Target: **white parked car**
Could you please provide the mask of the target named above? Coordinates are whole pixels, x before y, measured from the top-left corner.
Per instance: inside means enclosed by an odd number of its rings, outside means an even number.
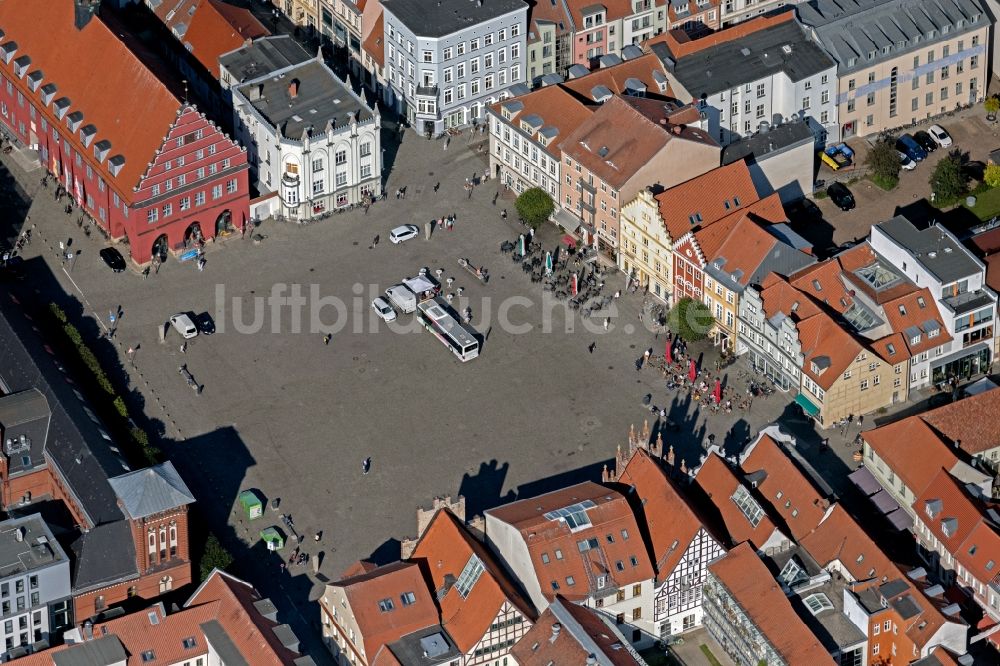
[[[390,322],[396,319],[397,315],[395,311],[383,297],[377,297],[372,302],[372,308],[384,322]]]
[[[917,163],[911,159],[904,153],[900,151],[897,151],[900,159],[901,168],[908,171],[916,169]]]
[[[418,227],[411,224],[407,224],[394,228],[390,233],[390,241],[395,244],[401,243],[417,236],[419,232]]]
[[[953,144],[953,140],[947,131],[939,125],[935,124],[930,127],[927,131],[935,142],[942,147],[949,147]]]
[[[195,338],[198,334],[198,330],[195,324],[189,315],[184,313],[180,313],[171,317],[169,321],[174,328],[183,338],[188,339]]]

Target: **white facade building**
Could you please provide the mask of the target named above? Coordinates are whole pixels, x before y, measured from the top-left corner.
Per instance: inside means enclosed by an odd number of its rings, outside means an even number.
[[[705,39],[703,46],[697,42],[679,42],[671,35],[651,47],[664,63],[675,95],[679,100],[700,102],[707,116],[710,135],[724,146],[732,142],[766,128],[797,120],[806,122],[812,130],[818,145],[840,140],[837,110],[837,64],[808,37],[790,12],[776,17],[759,18],[745,28],[733,29],[733,38],[727,41]]]
[[[464,0],[444,0],[429,3],[416,0],[384,0],[383,4],[386,78],[397,104],[397,112],[422,134],[436,136],[449,129],[485,121],[485,107],[508,96],[512,85],[518,91],[526,92],[527,5],[521,0],[491,0],[487,2]]]
[[[271,211],[295,219],[308,219],[348,205],[360,205],[382,193],[382,154],[380,140],[381,119],[378,108],[372,109],[317,58],[260,74],[257,78],[242,81],[232,86],[235,137],[248,151],[252,177],[262,195],[276,194]],[[248,49],[258,48],[260,40]]]

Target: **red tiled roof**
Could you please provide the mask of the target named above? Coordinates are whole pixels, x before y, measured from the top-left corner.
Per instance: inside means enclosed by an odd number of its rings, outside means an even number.
[[[595,610],[566,601],[562,596],[557,596],[532,628],[510,651],[519,666],[579,666],[586,664],[592,645],[597,647],[611,666],[638,666],[639,663],[624,646],[620,638]],[[553,639],[553,631],[556,624],[560,625],[557,636]],[[561,616],[557,618],[554,612],[555,608],[561,610]]]
[[[747,206],[758,201],[759,197],[745,162],[738,161],[726,166],[722,166],[664,191],[656,196],[661,217],[671,238],[676,240],[698,225],[704,227],[733,213],[734,209]],[[692,223],[692,215],[700,215],[700,221]],[[739,203],[734,203],[738,197]]]
[[[602,0],[598,3],[593,2],[593,0],[566,0],[566,4],[570,12],[577,31],[585,30],[584,23],[582,10],[590,7],[599,6],[605,8],[605,25],[613,21],[632,15],[633,9],[631,0]]]
[[[803,372],[824,390],[828,390],[841,377],[845,371],[864,349],[857,339],[846,331],[827,314],[822,312],[814,316],[803,320],[797,324],[804,360]],[[816,371],[813,367],[813,362],[825,359],[829,360],[825,370],[818,365]]]
[[[437,608],[418,565],[410,562],[396,562],[378,568],[364,574],[332,583],[333,586],[342,588],[349,602],[362,638],[366,655],[375,655],[381,647],[413,632],[440,623]],[[378,603],[386,598],[392,601],[392,611],[382,611]],[[415,599],[413,603],[404,605],[401,600],[401,594],[412,593]]]
[[[219,72],[219,57],[223,54],[237,49],[254,39],[267,36],[271,34],[253,15],[248,9],[233,6],[220,0],[197,0],[195,11],[189,22],[188,28],[181,41],[195,57],[217,79]],[[172,6],[172,3],[164,3],[159,6],[161,11],[164,6]]]
[[[771,16],[763,16],[738,23],[723,30],[692,40],[683,30],[677,29],[670,30],[648,40],[643,45],[647,51],[651,44],[661,43],[666,44],[672,54],[678,59],[718,45],[742,39],[753,33],[773,27],[779,24],[795,20],[795,13],[789,11]]]
[[[951,470],[959,460],[941,440],[929,425],[917,415],[864,432],[862,435],[865,441],[915,496],[920,496],[941,469]]]
[[[730,545],[734,545],[748,541],[756,548],[761,548],[769,540],[776,530],[775,524],[765,513],[755,528],[731,498],[741,483],[739,479],[723,458],[714,452],[710,452],[695,476],[695,482],[718,512],[724,528],[728,534]]]
[[[626,93],[625,82],[630,78],[637,79],[647,86],[647,95],[663,97],[672,97],[673,93],[669,87],[662,91],[659,88],[659,82],[653,77],[655,71],[663,75],[666,83],[666,72],[661,61],[655,54],[648,53],[639,57],[606,67],[600,67],[583,76],[567,80],[560,85],[589,100],[592,99],[592,88],[601,85],[607,87],[613,94],[622,94]]]
[[[128,664],[133,665],[146,663],[141,656],[144,652],[152,651],[158,663],[171,664],[191,660],[208,652],[201,624],[215,619],[222,603],[217,601],[190,608],[167,616],[159,605],[105,622],[94,626],[94,636],[109,634],[117,636],[129,654]],[[241,651],[246,658],[260,657],[261,663],[283,663],[272,654],[247,653]],[[195,644],[190,648],[185,648],[184,640],[188,638],[194,638]],[[153,624],[150,619],[151,612],[156,614],[157,624]]]
[[[499,118],[526,132],[521,126],[520,119],[532,114],[540,116],[543,123],[541,129],[551,126],[558,128],[558,133],[545,148],[561,159],[560,147],[563,141],[581,124],[590,116],[595,107],[584,103],[560,84],[543,87],[514,99],[523,104],[524,108],[509,120],[504,119],[502,107],[511,100],[496,103],[490,107]],[[537,141],[538,135],[536,131],[531,138]]]
[[[920,418],[934,429],[950,443],[958,442],[960,449],[971,455],[980,454],[990,449],[1000,446],[1000,419],[994,418],[1000,411],[1000,390],[993,389],[934,409],[920,414]]]
[[[944,469],[938,469],[930,482],[916,498],[913,504],[914,512],[946,549],[957,557],[965,553],[963,544],[981,518],[979,508],[965,492],[960,483],[956,480]],[[935,504],[939,506],[937,513],[932,517],[928,509]],[[944,525],[947,520],[952,530],[950,534],[945,534]],[[1000,551],[995,551],[994,556],[1000,561]]]
[[[738,270],[741,276],[733,283],[746,286],[758,268],[779,241],[763,225],[787,221],[778,193],[773,193],[743,210],[695,232],[701,249],[709,264],[718,259],[725,259],[721,267],[727,274],[734,275]],[[726,223],[732,217],[732,223]]]
[[[709,565],[709,572],[722,583],[754,624],[788,664],[833,665],[833,661],[829,654],[798,616],[779,585],[751,546],[745,542]]]
[[[948,332],[930,290],[926,287],[884,302],[883,307],[887,319],[894,333],[902,334],[905,345],[912,357],[930,349],[950,342],[952,338]],[[923,326],[930,321],[936,322],[938,333],[931,338]],[[915,343],[906,331],[914,327],[920,332],[920,341]],[[1000,436],[1000,428],[996,432]]]
[[[639,449],[632,457],[619,477],[618,482],[632,487],[642,506],[642,514],[649,536],[657,576],[664,580],[679,562],[687,547],[704,526],[689,504],[687,499],[646,451]]]
[[[815,529],[829,508],[829,502],[806,475],[798,468],[789,456],[773,438],[763,434],[752,446],[740,465],[745,473],[752,474],[762,471],[767,475],[757,481],[757,490],[783,520],[794,538],[798,540]]]
[[[65,97],[72,101],[67,114],[77,110],[84,114],[83,125],[92,124],[98,129],[92,143],[107,139],[112,145],[110,156],[121,154],[126,160],[117,176],[103,174],[130,203],[133,192],[182,108],[181,100],[136,53],[142,49],[130,40],[127,45],[101,16],[93,17],[81,31],[74,26],[74,0],[47,0],[43,2],[0,2],[0,23],[8,40],[17,42],[18,48],[14,58],[29,54],[32,62],[29,69],[43,71],[42,86],[52,83],[57,85],[56,99]],[[92,151],[76,136],[71,141],[75,151]],[[37,93],[27,91],[25,95],[37,100],[38,106],[43,106]],[[101,66],[81,66],[81,54],[86,54],[86,61]],[[53,115],[49,122],[62,123]]]
[[[510,525],[519,531],[527,549],[541,589],[549,601],[557,592],[572,600],[581,600],[597,593],[596,578],[604,575],[618,587],[653,579],[654,572],[633,513],[626,499],[619,493],[591,482],[585,482],[537,497],[518,501],[489,511],[489,515]],[[596,506],[585,509],[590,526],[573,530],[562,520],[546,518],[544,514],[586,501],[592,501]],[[578,542],[591,539],[597,543],[585,552],[580,552]],[[573,585],[569,584],[567,577],[572,577]]]
[[[760,295],[765,313],[768,318],[772,317],[780,313],[790,317],[794,320],[799,321],[819,314],[820,310],[811,299],[805,296],[791,285],[788,280],[776,274],[770,274],[764,281]]]
[[[257,611],[253,604],[262,599],[261,595],[248,583],[223,572],[216,570],[185,604],[185,608],[196,607],[206,603],[217,602],[215,619],[219,622],[242,654],[259,656],[267,659],[267,663],[290,663],[299,657],[283,646],[272,630],[278,623],[267,619]]]
[[[841,505],[835,504],[832,509],[812,532],[798,539],[800,544],[822,567],[826,567],[837,560],[855,581],[862,581],[900,578],[901,574],[895,565]]]
[[[644,167],[663,150],[671,150],[671,144],[676,141],[687,141],[678,127],[678,134],[672,133],[669,127],[653,121],[619,96],[615,96],[600,106],[571,133],[562,144],[563,154],[579,162],[589,171],[613,189],[619,190]],[[699,130],[691,130],[703,138],[700,142],[714,143]]]
[[[436,594],[441,613],[441,622],[462,653],[468,653],[489,631],[490,626],[507,603],[513,605],[529,622],[534,619],[535,613],[530,604],[524,600],[492,555],[482,543],[478,542],[449,510],[445,509],[436,514],[419,541],[410,559],[421,563],[435,590],[448,590],[442,595]],[[451,582],[458,578],[474,554],[481,561],[485,570],[465,598]]]
[[[379,13],[373,28],[363,42],[363,51],[369,54],[379,67],[384,67],[384,57],[385,53],[384,36],[384,21],[383,14]]]

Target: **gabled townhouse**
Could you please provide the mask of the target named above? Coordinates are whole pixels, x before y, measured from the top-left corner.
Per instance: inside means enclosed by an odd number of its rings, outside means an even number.
[[[39,162],[69,194],[75,205],[114,241],[127,240],[130,257],[139,265],[184,249],[194,240],[221,238],[241,229],[250,216],[247,153],[185,97],[182,79],[141,46],[110,11],[102,11],[98,1],[53,0],[49,2],[0,4],[0,121],[13,141],[37,151]],[[102,53],[101,67],[80,68],[80,54]],[[119,91],[112,101],[108,91]]]
[[[437,3],[427,3],[416,0],[382,0],[385,52],[385,77],[392,90],[396,112],[421,134],[435,137],[450,129],[485,121],[487,107],[523,88],[525,79],[526,34],[528,5],[521,0],[495,0],[491,2],[470,2],[466,0],[443,0]]]
[[[930,381],[930,365],[953,350],[953,342],[944,325],[944,320],[929,289],[917,285],[886,259],[875,252],[870,243],[864,242],[826,261],[792,275],[791,280],[795,287],[811,297],[827,311],[839,317],[847,330],[860,339],[867,341],[878,354],[891,361],[900,372],[894,372],[893,383],[895,389],[901,389],[893,402],[901,401],[909,391],[925,387]]]
[[[702,300],[714,317],[711,335],[714,343],[729,352],[735,348],[738,330],[737,322],[741,296],[750,285],[759,283],[771,273],[789,274],[815,263],[815,258],[789,244],[786,239],[791,239],[799,246],[809,245],[788,227],[778,193],[774,193],[707,227],[699,227],[679,238],[674,245],[674,301],[687,296]],[[689,279],[688,267],[693,264],[690,275],[696,279]]]
[[[394,104],[391,87],[386,76],[385,63],[386,50],[385,29],[385,23],[381,1],[363,2],[360,63],[360,71],[358,75],[361,79],[363,85],[370,91],[381,104],[391,108]]]
[[[725,556],[710,565],[704,594],[705,624],[710,634],[722,647],[730,658],[740,666],[755,666],[760,663],[789,665],[802,664],[835,664],[834,660],[796,613],[782,589],[749,543],[743,543],[730,550]]]
[[[616,623],[633,645],[646,646],[653,640],[653,603],[655,574],[638,526],[627,499],[619,493],[591,482],[586,482],[533,498],[521,500],[487,511],[485,515],[486,542],[502,561],[537,609],[545,609],[558,594],[569,601],[597,609]]]
[[[536,3],[529,9],[528,22],[526,69],[527,83],[533,87],[539,86],[544,77],[563,77],[570,64],[569,57],[571,43],[572,25],[567,7],[563,2],[550,3]]]
[[[619,210],[623,202],[631,201],[639,191],[651,183],[667,188],[719,166],[720,148],[704,131],[688,125],[699,122],[699,112],[692,107],[678,108],[672,104],[643,97],[627,95],[609,97],[561,143],[563,159],[562,209],[576,216],[585,232],[584,238],[612,259],[617,258],[619,233]],[[625,80],[627,87],[633,80]]]
[[[749,444],[740,455],[740,467],[757,495],[764,503],[767,514],[777,521],[793,539],[798,540],[813,531],[831,509],[832,491],[804,459],[797,455],[794,439],[781,431],[777,426],[770,426],[760,432],[755,441]]]
[[[576,666],[580,664],[591,666],[646,666],[646,662],[631,646],[611,620],[597,611],[568,601],[558,594],[532,628],[510,653],[518,666]]]
[[[913,123],[953,110],[958,106],[977,103],[983,100],[989,79],[988,50],[992,21],[981,0],[931,0],[915,3],[908,0],[814,0],[797,4],[795,11],[812,38],[836,61],[836,72],[829,80],[838,87],[832,93],[835,107],[830,120],[840,122],[840,131],[830,131],[831,140],[874,134]]]
[[[985,285],[986,266],[957,240],[951,232],[936,224],[921,230],[904,217],[897,216],[872,227],[869,241],[872,249],[898,271],[916,284],[929,289],[943,318],[944,329],[954,342],[950,353],[930,359],[930,383],[942,385],[988,372],[993,359],[997,332],[995,327],[997,295]]]
[[[795,18],[794,12],[786,12],[770,17],[756,18],[708,36],[692,39],[681,31],[671,31],[652,40],[647,46],[664,62],[672,88],[680,99],[698,104],[708,118],[708,132],[724,146],[759,131],[789,122],[805,122],[812,130],[818,147],[839,139],[836,98],[837,75],[835,62],[809,37]]]
[[[656,585],[653,608],[653,634],[661,640],[702,626],[702,612],[701,595],[709,563],[725,554],[724,547],[692,507],[688,498],[655,457],[639,442],[630,439],[629,454],[619,455],[613,480],[628,498],[638,519],[656,574]]]
[[[476,540],[455,514],[446,508],[435,513],[409,559],[418,563],[430,583],[441,614],[441,625],[452,639],[462,656],[461,665],[494,664],[506,659],[511,649],[530,629],[537,616],[534,610],[516,589],[484,544]]]
[[[869,495],[875,495],[879,487],[891,497],[882,499],[883,513],[894,511],[897,505],[909,515],[909,520],[899,522],[899,528],[912,527],[912,518],[916,510],[913,505],[942,468],[964,483],[976,485],[984,496],[990,495],[992,477],[978,470],[959,458],[954,442],[917,414],[895,422],[862,432],[864,471],[856,471],[851,479]]]
[[[747,542],[757,551],[763,553],[779,552],[791,548],[792,540],[784,526],[779,526],[769,517],[749,483],[744,483],[741,471],[734,469],[718,451],[710,450],[700,465],[692,470],[694,496],[698,498],[716,523],[728,538],[727,548]]]
[[[806,319],[820,314],[820,308],[810,299],[805,297],[782,276],[774,273],[765,277],[761,284],[745,290],[739,302],[738,329],[736,354],[747,354],[747,362],[753,369],[766,377],[781,391],[798,391],[801,384],[804,357],[798,333],[798,323]]]
[[[339,666],[367,666],[374,663],[375,657],[384,647],[420,630],[439,624],[439,613],[419,565],[414,562],[395,562],[364,572],[360,572],[327,585],[320,602],[323,640]]]
[[[997,511],[994,496],[983,497],[981,487],[961,483],[945,469],[940,469],[914,503],[914,536],[917,542],[918,553],[938,579],[947,585],[955,585],[978,603],[994,621],[1000,621],[1000,582],[997,578],[996,568],[1000,558],[1000,515]]]
[[[701,269],[696,267],[693,249],[689,261],[687,252],[681,252],[682,260],[674,250],[675,243],[688,232],[711,225],[758,202],[760,198],[745,162],[736,162],[723,167],[719,167],[661,191],[648,187],[639,191],[636,197],[623,206],[620,219],[621,241],[618,262],[619,268],[651,294],[668,302],[675,293],[678,280],[700,301],[703,282]]]

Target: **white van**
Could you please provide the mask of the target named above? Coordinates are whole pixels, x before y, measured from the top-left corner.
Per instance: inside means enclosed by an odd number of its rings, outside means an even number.
[[[415,311],[417,306],[417,299],[415,294],[403,284],[397,284],[387,289],[384,293],[392,304],[405,314],[411,313]]]

